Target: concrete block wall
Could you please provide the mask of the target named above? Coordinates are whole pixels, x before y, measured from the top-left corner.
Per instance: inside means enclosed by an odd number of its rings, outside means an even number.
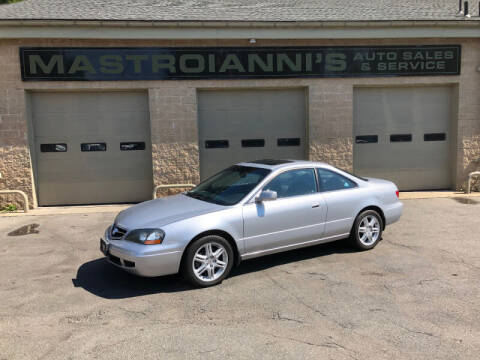
[[[336,46],[367,45],[462,44],[462,71],[460,76],[438,76],[383,78],[295,79],[242,80],[218,80],[79,82],[22,82],[20,74],[19,46],[92,46],[117,47],[206,46],[249,46],[245,40],[178,41],[77,40],[0,40],[0,59],[4,71],[0,72],[0,171],[3,176],[0,180],[0,189],[17,189],[25,191],[29,196],[31,202],[35,205],[34,177],[32,173],[32,159],[35,155],[30,153],[28,122],[29,109],[26,104],[26,94],[30,92],[52,90],[86,91],[91,90],[149,90],[154,184],[189,182],[197,183],[199,179],[199,160],[197,118],[197,90],[204,89],[303,87],[308,91],[308,159],[321,160],[351,171],[353,167],[353,89],[357,86],[400,86],[445,85],[458,86],[459,100],[458,119],[454,119],[454,127],[458,134],[457,145],[453,155],[455,174],[454,184],[457,189],[464,186],[466,173],[480,168],[480,132],[480,73],[476,70],[480,63],[480,41],[467,39],[416,39],[400,40],[396,39],[370,40],[300,40],[259,40],[255,46]],[[3,196],[0,200],[0,207],[16,199]]]
[[[24,191],[28,195],[31,205],[35,202],[33,187],[32,171],[28,141],[28,132],[26,118],[26,111],[24,91],[22,87],[19,83],[19,65],[18,46],[11,42],[0,45],[0,62],[2,65],[2,70],[0,73],[0,171],[1,175],[0,182],[0,190],[15,189]],[[22,201],[20,195],[0,195],[0,209],[11,202],[21,208]]]
[[[458,114],[459,118],[458,123],[458,127],[457,178],[462,179],[457,185],[465,189],[465,178],[470,172],[480,170],[480,41],[469,41],[469,45],[462,48],[462,80],[459,89]]]

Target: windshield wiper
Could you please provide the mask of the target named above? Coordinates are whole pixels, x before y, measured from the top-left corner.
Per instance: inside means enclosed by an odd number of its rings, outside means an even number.
[[[227,203],[226,202],[217,200],[205,195],[202,195],[198,193],[194,192],[186,192],[186,195],[199,200],[207,202],[212,203],[219,205],[227,205]]]

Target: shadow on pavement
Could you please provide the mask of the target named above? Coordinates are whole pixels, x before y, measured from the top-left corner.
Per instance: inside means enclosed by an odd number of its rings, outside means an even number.
[[[194,289],[179,275],[173,275],[151,278],[136,277],[108,263],[104,257],[82,264],[77,271],[77,277],[71,281],[75,287],[81,287],[94,295],[108,299],[118,299],[142,296],[158,293],[180,292]],[[355,252],[343,240],[330,243],[323,244],[276,254],[245,261],[231,271],[230,277],[261,271],[278,266],[333,254]]]
[[[173,275],[161,277],[149,278],[135,276],[124,271],[107,262],[106,258],[100,258],[82,264],[77,271],[77,277],[71,281],[75,287],[80,287],[93,294],[108,299],[119,299],[142,296],[156,293],[175,292],[190,290],[191,286],[178,275]]]
[[[261,271],[278,266],[302,261],[338,253],[353,253],[358,252],[350,246],[346,241],[341,240],[334,242],[307,247],[275,254],[244,261],[237,267],[232,270],[230,277]]]

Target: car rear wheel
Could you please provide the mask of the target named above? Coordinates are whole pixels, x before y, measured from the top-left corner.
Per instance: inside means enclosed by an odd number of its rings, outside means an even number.
[[[206,287],[216,285],[222,282],[229,274],[234,262],[234,254],[230,243],[221,236],[213,235],[208,235],[197,240],[187,248],[183,266],[183,276],[195,286]]]
[[[374,248],[378,243],[381,238],[383,225],[382,219],[376,211],[372,210],[366,210],[358,215],[355,221],[350,238],[353,245],[357,248],[361,250],[366,250]]]

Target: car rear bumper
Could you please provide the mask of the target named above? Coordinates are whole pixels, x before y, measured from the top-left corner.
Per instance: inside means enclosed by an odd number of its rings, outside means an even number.
[[[150,277],[160,276],[178,273],[182,255],[181,250],[165,249],[151,253],[145,253],[144,249],[135,252],[135,247],[150,247],[150,245],[125,244],[125,241],[112,241],[102,238],[101,240],[107,244],[108,252],[104,254],[110,263],[128,272],[139,276]]]
[[[403,209],[403,205],[404,204],[399,201],[385,208],[384,209],[384,213],[386,225],[389,225],[399,220],[402,214]]]

